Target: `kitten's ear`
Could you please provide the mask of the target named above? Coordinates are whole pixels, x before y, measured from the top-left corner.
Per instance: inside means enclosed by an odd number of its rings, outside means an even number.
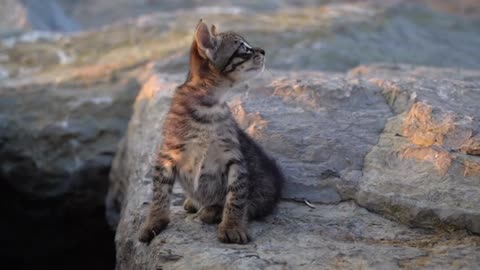
[[[212,35],[216,36],[218,33],[217,26],[213,24],[212,23],[211,30]]]
[[[198,47],[206,53],[208,49],[212,52],[215,47],[215,42],[214,38],[208,29],[208,25],[201,20],[200,20],[195,31],[195,42],[197,42]]]

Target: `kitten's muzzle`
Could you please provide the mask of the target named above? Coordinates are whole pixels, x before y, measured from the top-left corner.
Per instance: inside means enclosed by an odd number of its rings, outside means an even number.
[[[261,48],[258,47],[254,48],[254,50],[255,52],[260,54],[264,56],[265,56],[265,51]]]
[[[256,54],[253,58],[254,62],[257,63],[261,62],[262,61],[264,57],[258,54]]]
[[[256,64],[263,64],[264,56],[265,56],[265,52],[262,48],[256,47],[252,49],[254,50],[255,55],[254,53],[253,59]]]
[[[265,55],[265,51],[262,49],[258,47],[257,47],[253,49],[255,53],[253,57],[253,61],[256,67],[252,68],[252,70],[254,70],[258,69],[263,68]]]

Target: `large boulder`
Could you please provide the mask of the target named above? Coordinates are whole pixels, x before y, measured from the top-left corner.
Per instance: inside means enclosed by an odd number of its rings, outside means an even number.
[[[58,1],[68,12],[85,17],[78,21],[88,23],[112,16],[121,21],[94,31],[83,32],[68,36],[55,35],[52,39],[48,33],[30,32],[0,41],[0,77],[42,76],[46,81],[63,81],[73,78],[81,78],[93,74],[98,76],[141,65],[153,60],[159,60],[161,70],[168,73],[185,70],[188,59],[188,49],[191,44],[193,28],[201,17],[212,23],[218,24],[221,30],[234,30],[247,37],[251,43],[266,48],[268,55],[268,67],[283,70],[294,70],[301,69],[314,70],[345,71],[358,65],[379,62],[403,63],[449,67],[480,68],[479,53],[480,42],[477,38],[480,34],[480,22],[477,17],[467,18],[438,12],[414,1],[329,1],[319,4],[300,4],[293,0],[285,0],[285,4],[274,1],[263,1],[259,3],[248,1],[240,1],[232,8],[227,8],[224,1],[213,0],[198,8],[183,8],[192,5],[192,1],[170,1],[159,3],[155,1],[116,1],[98,0],[92,1]],[[161,12],[134,18],[129,18],[146,10],[152,11],[157,9]],[[38,1],[25,1],[38,5]],[[32,6],[31,14],[37,12]],[[222,8],[212,8],[219,4]],[[137,9],[131,6],[142,6]]]
[[[70,62],[68,56],[60,49],[70,37],[48,33],[31,32],[20,36],[1,40],[0,45],[0,205],[4,218],[0,222],[0,238],[5,247],[0,250],[5,258],[0,264],[1,269],[23,269],[40,268],[59,269],[112,268],[114,263],[113,231],[105,219],[105,196],[107,191],[109,170],[117,145],[124,133],[132,111],[131,106],[140,88],[139,77],[126,75],[119,77],[113,74],[114,67],[108,72],[95,72],[95,63],[81,63]],[[80,76],[62,78],[61,73],[52,70],[63,70],[67,73],[72,70],[82,68],[93,72]],[[73,267],[70,261],[79,261]]]
[[[302,1],[294,0],[273,0],[259,1],[239,0],[235,1],[213,0],[196,1],[186,0],[169,1],[161,0],[136,1],[122,0],[113,1],[109,0],[87,0],[83,1],[61,0],[43,0],[42,3],[48,3],[57,2],[64,10],[84,28],[90,28],[115,22],[147,13],[158,12],[175,13],[193,9],[197,15],[203,15],[211,11],[215,13],[233,13],[231,15],[251,13],[259,13],[282,12],[289,9],[310,9],[316,6],[320,6],[324,8],[317,13],[328,13],[340,15],[340,19],[348,20],[351,18],[341,18],[341,14],[337,13],[336,6],[344,6],[350,14],[360,14],[362,7],[368,9],[371,15],[375,10],[386,7],[402,5],[406,3],[424,7],[444,13],[474,17],[478,17],[480,13],[480,3],[475,0],[381,0],[359,2],[355,0],[327,1],[306,0]],[[421,21],[425,22],[435,18],[421,17]],[[37,0],[22,0],[32,3]],[[37,12],[34,8],[31,12]],[[288,19],[294,21],[293,17]]]
[[[58,4],[56,0],[45,0],[41,1],[31,0],[0,0],[0,35],[11,35],[15,33],[32,29],[46,31],[72,31],[79,30],[78,25],[70,18],[66,15],[61,5]]]
[[[6,259],[1,262],[2,268],[29,269],[34,267],[56,269],[82,269],[95,267],[110,268],[114,265],[113,232],[104,218],[105,206],[104,202],[108,184],[108,173],[118,143],[125,130],[131,110],[131,103],[139,88],[135,80],[111,84],[99,83],[88,86],[84,85],[66,84],[54,85],[50,84],[0,87],[0,206],[3,216],[0,222],[0,238],[4,246],[1,250]],[[75,266],[71,266],[71,261],[80,261]],[[90,252],[93,245],[95,252]],[[51,257],[58,257],[54,262]]]
[[[262,269],[268,266],[301,269],[324,268],[353,268],[363,264],[366,268],[387,269],[427,266],[434,268],[460,267],[473,268],[479,263],[479,237],[466,235],[461,229],[477,232],[479,209],[473,207],[480,199],[478,176],[476,170],[458,166],[438,167],[433,159],[409,153],[421,147],[425,152],[434,151],[448,143],[456,145],[458,152],[448,154],[454,160],[476,162],[475,135],[478,127],[474,113],[480,108],[474,101],[478,94],[479,72],[402,66],[373,66],[357,68],[346,74],[307,72],[286,73],[274,70],[275,76],[264,75],[262,79],[251,82],[243,93],[232,94],[230,106],[241,126],[276,158],[288,177],[285,191],[277,212],[264,221],[250,223],[250,230],[253,242],[245,246],[218,244],[215,234],[216,226],[202,224],[193,216],[186,214],[181,207],[183,196],[180,188],[174,188],[171,225],[147,246],[137,241],[137,234],[147,212],[151,198],[151,170],[156,147],[161,141],[161,128],[175,86],[182,82],[183,76],[160,73],[151,77],[137,97],[127,133],[120,146],[112,167],[107,210],[111,223],[116,224],[117,269],[193,268],[201,269],[215,266],[224,269]],[[423,116],[412,111],[422,102],[431,106],[443,104],[436,97],[451,94],[460,99],[472,99],[461,106],[447,100],[440,109],[444,112],[429,117],[433,124],[451,119],[452,127],[446,128],[443,137],[426,146],[417,146],[414,133],[431,129],[421,126],[424,121],[412,118]],[[429,229],[460,229],[458,233],[410,228],[367,211],[353,202],[395,220]],[[393,123],[400,123],[402,129],[396,134]],[[449,196],[435,196],[435,201],[428,195],[437,192]],[[420,205],[429,215],[416,214]],[[390,80],[410,87],[393,87]],[[449,117],[450,110],[455,110],[456,119]],[[305,201],[317,205],[312,210]],[[421,178],[423,185],[415,184]]]
[[[350,72],[351,77],[359,76],[378,86],[396,115],[389,119],[377,144],[365,158],[363,173],[355,198],[358,203],[370,209],[395,218],[405,223],[425,227],[436,227],[440,226],[465,228],[476,233],[480,233],[480,102],[480,71],[439,69],[405,66],[384,67],[380,65],[372,67],[360,67]]]

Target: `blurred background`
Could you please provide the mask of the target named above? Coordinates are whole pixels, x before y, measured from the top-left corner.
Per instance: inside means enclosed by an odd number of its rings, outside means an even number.
[[[127,127],[133,101],[141,86],[152,72],[187,73],[188,51],[194,28],[200,18],[218,25],[221,30],[234,30],[245,36],[253,44],[264,48],[267,53],[267,68],[274,73],[279,70],[321,70],[327,72],[344,72],[359,65],[374,63],[404,63],[416,65],[473,69],[480,69],[480,0],[474,0],[322,0],[267,0],[263,1],[185,0],[0,0],[0,208],[2,215],[0,222],[0,269],[113,269],[115,261],[114,232],[105,219],[105,201],[110,165],[118,143]]]

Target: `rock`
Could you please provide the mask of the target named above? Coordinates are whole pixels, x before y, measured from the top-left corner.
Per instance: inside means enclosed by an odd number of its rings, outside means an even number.
[[[357,68],[350,73],[353,77],[360,75],[365,79],[379,86],[389,104],[397,114],[388,121],[378,143],[365,158],[363,173],[355,198],[361,205],[411,225],[426,227],[436,227],[440,226],[460,228],[464,228],[480,234],[480,174],[478,170],[480,163],[478,136],[480,129],[480,104],[480,72],[464,70],[434,69],[406,66],[385,67],[381,66]]]
[[[113,234],[104,217],[109,168],[118,143],[125,130],[131,111],[131,104],[139,89],[138,83],[134,80],[118,80],[113,83],[98,82],[93,84],[45,84],[13,85],[0,87],[0,207],[3,217],[0,222],[0,238],[3,245],[2,254],[6,259],[0,263],[1,269],[29,269],[34,268],[65,269],[66,265],[71,269],[100,268],[105,270],[114,266]],[[71,265],[73,261],[78,261],[75,266]]]
[[[235,8],[227,8],[223,2],[212,0],[207,8],[191,9],[183,8],[192,1],[177,1],[167,4],[154,1],[113,1],[98,0],[96,5],[85,4],[81,1],[58,1],[69,13],[80,14],[84,19],[77,18],[81,23],[114,16],[119,22],[94,31],[88,31],[66,36],[40,32],[31,32],[14,35],[0,42],[0,76],[20,80],[26,76],[36,80],[48,81],[89,80],[93,77],[102,78],[116,72],[141,66],[150,61],[158,61],[158,69],[167,73],[184,72],[188,59],[188,49],[191,44],[193,28],[201,16],[210,22],[218,24],[220,29],[234,30],[247,37],[250,42],[267,49],[268,57],[268,68],[283,70],[323,70],[344,72],[360,64],[383,62],[449,67],[480,68],[478,47],[480,42],[476,37],[480,35],[479,21],[475,18],[466,18],[438,12],[426,6],[404,1],[355,1],[329,2],[313,5],[303,4],[290,8],[299,1],[285,1],[285,5],[276,1],[263,1],[259,3],[241,0]],[[133,18],[136,12],[155,10],[155,6],[160,12]],[[219,2],[222,8],[211,8]],[[257,12],[270,10],[260,16]],[[130,9],[132,4],[139,9]]]
[[[59,4],[57,0],[44,0],[40,2],[35,0],[21,0],[28,12],[28,17],[33,29],[43,31],[59,31],[64,32],[75,31],[80,30],[79,24],[69,17],[65,12],[63,7]]]
[[[216,238],[216,226],[202,224],[186,214],[178,201],[178,205],[173,207],[174,217],[168,228],[164,231],[148,246],[137,242],[136,233],[146,205],[139,208],[140,212],[131,212],[120,224],[117,234],[117,269],[205,269],[209,268],[220,269],[357,269],[361,267],[368,269],[416,269],[420,267],[428,267],[432,269],[460,268],[473,269],[478,265],[480,238],[461,232],[452,234],[434,233],[411,229],[383,218],[357,206],[352,202],[344,202],[337,205],[322,205],[312,210],[304,204],[282,201],[276,214],[261,222],[250,223],[250,234],[254,236],[253,243],[245,245],[229,245],[219,243]]]
[[[23,5],[20,0],[0,0],[0,6],[2,7],[0,10],[0,35],[7,33],[28,29],[30,26],[28,18],[28,13],[26,9]]]
[[[137,241],[138,230],[145,217],[151,198],[151,169],[155,150],[161,140],[161,128],[173,90],[184,76],[160,73],[151,77],[137,97],[127,134],[120,146],[112,167],[107,211],[111,224],[116,224],[117,269],[193,268],[252,269],[274,268],[313,269],[338,267],[348,269],[362,265],[366,268],[391,269],[426,266],[433,268],[457,267],[456,254],[462,254],[462,267],[473,268],[478,262],[478,236],[467,236],[461,231],[453,234],[420,229],[410,229],[360,208],[350,199],[389,218],[420,227],[466,229],[477,233],[479,211],[473,207],[480,198],[478,178],[466,176],[464,170],[450,165],[447,179],[442,174],[444,162],[432,166],[435,159],[417,160],[424,153],[409,155],[402,146],[415,146],[411,139],[428,128],[427,124],[443,123],[442,116],[454,109],[456,117],[452,118],[448,128],[435,130],[434,142],[424,149],[428,155],[437,150],[440,141],[458,150],[477,133],[477,120],[468,121],[480,107],[475,102],[479,72],[402,66],[363,66],[344,74],[312,72],[288,72],[274,71],[275,77],[266,76],[250,83],[244,93],[233,93],[230,106],[241,126],[276,158],[287,176],[283,201],[275,214],[264,221],[251,223],[250,231],[254,241],[245,247],[219,244],[215,236],[215,226],[201,224],[181,209],[183,195],[178,186],[174,192],[172,224],[147,247]],[[459,151],[447,153],[454,159],[476,162],[477,157]],[[437,192],[449,195],[435,197],[435,204],[431,203],[431,197],[422,195]],[[419,120],[420,111],[434,113]],[[413,186],[421,178],[425,186]],[[304,200],[317,206],[310,210]],[[441,95],[450,95],[442,104]],[[470,173],[475,173],[475,166],[470,166]],[[425,212],[416,212],[421,205]]]
[[[477,60],[480,56],[477,49],[480,44],[474,37],[479,35],[480,26],[477,17],[467,19],[436,12],[425,6],[403,1],[358,1],[345,3],[331,2],[320,5],[301,6],[290,10],[279,10],[260,17],[255,13],[248,10],[228,15],[228,9],[206,17],[211,21],[220,25],[220,29],[235,29],[255,44],[268,49],[268,68],[284,70],[325,70],[337,72],[344,72],[358,65],[381,62],[448,67],[479,68]],[[198,21],[198,13],[179,11],[181,20],[169,18],[171,27],[191,35],[190,25]],[[188,50],[184,49],[163,65],[165,72],[188,62]],[[159,22],[166,17],[160,14],[144,17],[145,21]],[[463,43],[455,42],[462,39]]]
[[[19,32],[31,30],[50,31],[74,31],[79,30],[78,25],[66,15],[62,7],[58,4],[56,0],[45,0],[41,1],[29,0],[0,0],[0,6],[2,7],[0,11],[0,36],[3,35],[9,36]]]

